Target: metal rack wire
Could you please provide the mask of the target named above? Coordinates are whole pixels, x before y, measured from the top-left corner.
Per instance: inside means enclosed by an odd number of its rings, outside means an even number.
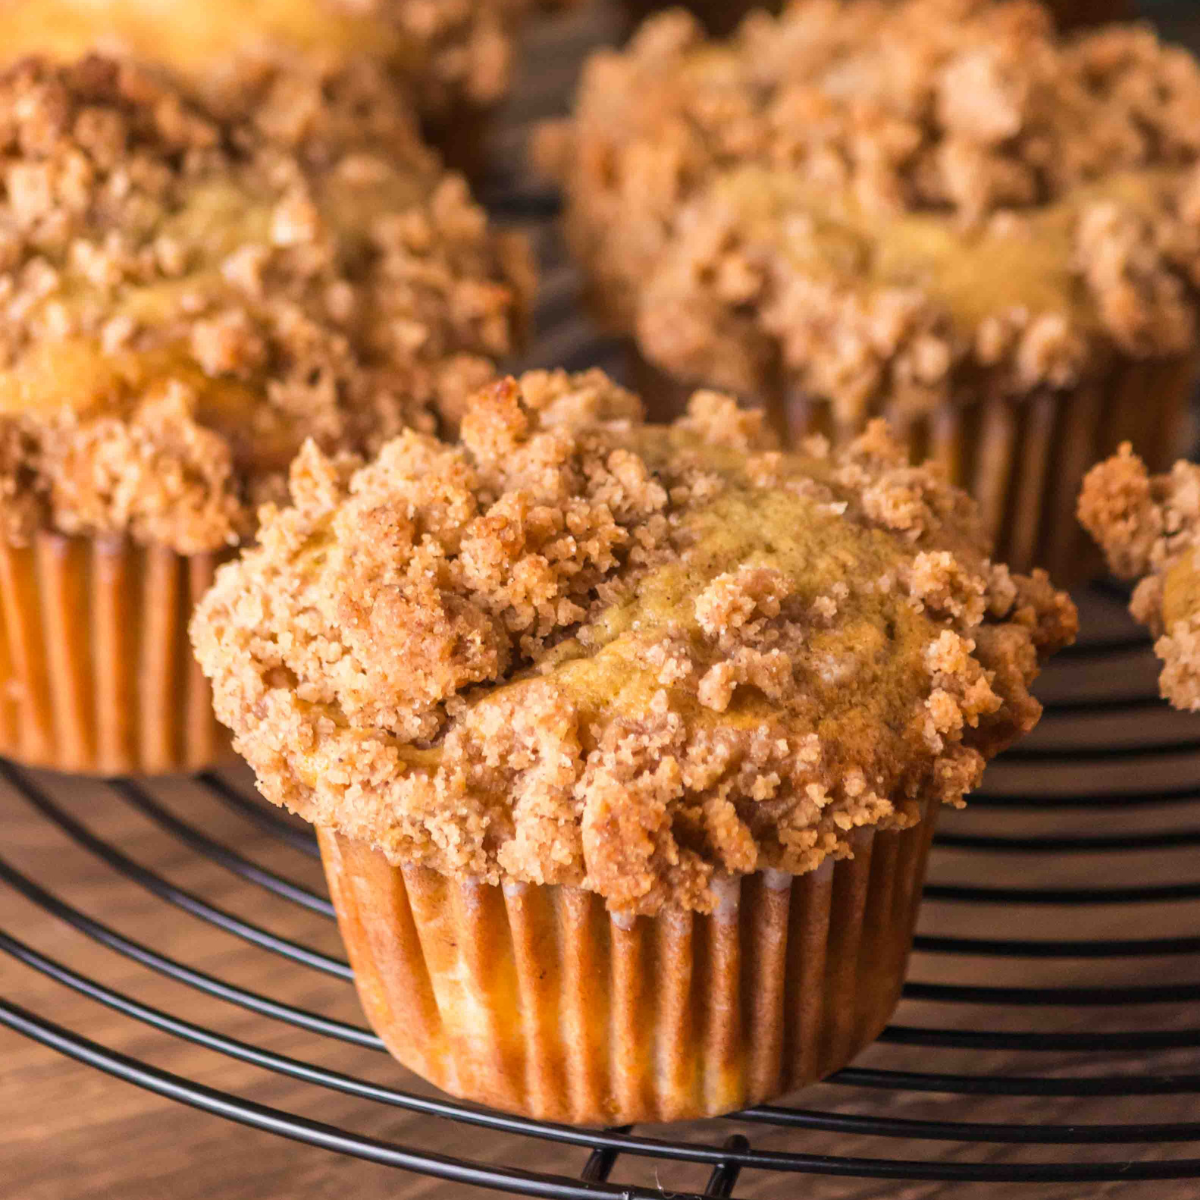
[[[850,1113],[817,1107],[763,1106],[680,1137],[630,1129],[580,1130],[507,1115],[383,1085],[276,1052],[147,1005],[0,929],[2,954],[155,1031],[252,1066],[361,1100],[488,1129],[512,1138],[510,1161],[537,1161],[536,1140],[577,1147],[584,1162],[578,1178],[436,1154],[297,1116],[158,1068],[114,1050],[2,997],[6,969],[0,973],[0,1023],[83,1063],[182,1104],[294,1140],[400,1169],[520,1195],[562,1198],[661,1196],[659,1189],[612,1181],[634,1157],[655,1159],[662,1177],[673,1163],[703,1164],[712,1171],[703,1192],[677,1192],[681,1198],[732,1196],[743,1171],[945,1181],[1090,1182],[1200,1178],[1200,1156],[1151,1157],[1150,1150],[1200,1142],[1200,1121],[1020,1123],[916,1119],[892,1114],[888,1100],[899,1093],[1045,1098],[1194,1096],[1200,1092],[1200,1073],[1184,1071],[1048,1074],[986,1070],[996,1051],[1094,1056],[1101,1064],[1122,1053],[1163,1054],[1200,1049],[1200,1028],[1141,1019],[1116,1030],[1066,1028],[1044,1014],[1060,1006],[1120,1013],[1129,1006],[1166,1006],[1200,1001],[1200,982],[1142,982],[1141,962],[1164,957],[1186,963],[1200,948],[1200,879],[1117,886],[1057,887],[1052,879],[1029,886],[932,882],[926,906],[1005,911],[1013,905],[1121,910],[1152,903],[1180,906],[1187,929],[1172,936],[1049,939],[920,933],[916,947],[949,981],[912,980],[905,989],[906,1005],[931,1004],[967,1015],[986,1007],[1031,1014],[1019,1029],[978,1027],[971,1018],[933,1025],[907,1023],[904,1007],[881,1041],[888,1047],[924,1047],[930,1070],[852,1066],[836,1076],[836,1086],[856,1092],[868,1111]],[[1163,762],[1200,753],[1200,737],[1185,724],[1167,729],[1161,708],[1145,690],[1121,700],[1072,685],[1046,708],[1045,735],[997,766],[1000,787],[979,797],[972,824],[950,819],[936,841],[939,851],[1019,864],[1042,855],[1066,863],[1078,854],[1098,854],[1115,865],[1133,853],[1187,850],[1200,844],[1200,787],[1154,783]],[[349,964],[302,941],[284,938],[202,894],[180,887],[98,834],[34,774],[0,761],[0,777],[62,837],[165,906],[163,919],[197,918],[266,954],[350,984]],[[382,1051],[371,1030],[270,998],[154,950],[78,907],[0,854],[0,882],[109,951],[200,992],[206,1003],[234,1005],[311,1035]],[[91,785],[92,804],[127,804],[186,850],[237,877],[249,897],[258,889],[303,910],[315,925],[333,918],[329,900],[317,891],[244,855],[176,811],[148,785],[125,780]],[[1061,764],[1080,766],[1133,761],[1147,786],[1083,792],[1008,790],[1009,776]],[[317,854],[312,836],[217,774],[199,780],[211,797],[303,860]],[[1011,833],[1011,814],[1068,814],[1078,827],[1089,812],[1137,813],[1151,804],[1173,815],[1169,827],[1110,833]],[[1145,642],[1123,637],[1082,645],[1050,680],[1051,691],[1072,672],[1127,679],[1131,670],[1109,671],[1104,665],[1131,660],[1148,680]],[[954,963],[983,960],[1004,978],[1014,961],[1037,961],[1054,977],[1039,985],[958,982]],[[1037,1161],[958,1161],[941,1156],[954,1142],[987,1150],[1003,1145],[1043,1147]],[[1137,723],[1146,735],[1122,745],[1077,745],[1079,731],[1115,716]],[[1120,983],[1086,987],[1074,982],[1080,962],[1124,963]],[[831,1155],[804,1152],[806,1134],[838,1134],[848,1151]],[[861,1138],[891,1139],[902,1149],[896,1157],[853,1153]],[[936,1056],[963,1054],[986,1065],[980,1070],[942,1070]],[[755,1127],[795,1140],[791,1148],[758,1148]],[[1096,1161],[1090,1147],[1128,1147],[1114,1160]],[[1090,603],[1112,608],[1114,599],[1093,595]]]

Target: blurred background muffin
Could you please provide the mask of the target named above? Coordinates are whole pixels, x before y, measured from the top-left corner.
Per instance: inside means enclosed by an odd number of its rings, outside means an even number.
[[[400,109],[371,115],[390,124],[392,137],[364,143],[354,95],[344,111],[307,73],[296,79],[274,70],[250,115],[220,117],[190,102],[161,77],[121,61],[92,56],[67,66],[29,58],[0,76],[0,255],[0,520],[0,752],[27,763],[95,773],[156,772],[203,767],[222,749],[206,686],[186,649],[185,624],[217,561],[254,530],[258,505],[281,494],[288,464],[307,437],[331,453],[369,450],[406,427],[453,426],[463,400],[513,348],[531,282],[522,244],[492,233],[459,176],[446,174]],[[267,136],[298,110],[310,114],[302,135]]]
[[[1180,460],[1167,472],[1153,476],[1127,443],[1112,458],[1094,467],[1088,474],[1079,501],[1079,519],[1103,550],[1110,569],[1118,578],[1136,581],[1129,612],[1155,636],[1155,652],[1163,662],[1159,690],[1177,709],[1200,712],[1200,465]]]
[[[1200,276],[1200,72],[1191,56],[1140,27],[1115,25],[1066,41],[1056,38],[1048,10],[1030,0],[906,0],[890,5],[854,0],[797,0],[781,17],[753,16],[728,41],[713,41],[682,11],[651,18],[623,52],[599,51],[586,67],[572,119],[544,131],[538,153],[565,186],[567,238],[587,277],[591,305],[607,325],[636,339],[651,408],[669,415],[692,384],[714,384],[766,405],[789,440],[816,429],[840,442],[854,436],[871,416],[885,415],[918,456],[935,457],[978,498],[1000,556],[1023,568],[1038,562],[1069,582],[1096,564],[1074,520],[1075,499],[1085,468],[1127,439],[1159,467],[1176,455],[1195,375],[1197,280]]]
[[[510,79],[516,33],[539,0],[205,0],[0,0],[3,53],[11,58],[34,52],[69,62],[92,50],[166,65],[200,89],[207,103],[225,112],[245,111],[240,92],[269,63],[296,70],[303,60],[327,83],[346,70],[362,71],[373,65],[404,85],[421,118],[426,135],[442,149],[451,165],[474,173],[481,163],[484,117],[506,94]]]
[[[664,8],[684,8],[697,16],[711,34],[721,35],[730,34],[747,14],[754,11],[762,11],[777,15],[784,6],[784,0],[674,0],[621,0],[631,21],[637,22]],[[1059,28],[1065,30],[1088,24],[1127,19],[1134,15],[1135,6],[1131,0],[1047,0]]]

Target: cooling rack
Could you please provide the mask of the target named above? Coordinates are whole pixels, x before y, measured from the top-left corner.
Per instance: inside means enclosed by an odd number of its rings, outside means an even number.
[[[1076,1195],[1138,1182],[1200,1179],[1200,719],[1171,712],[1157,698],[1150,645],[1124,614],[1125,592],[1099,583],[1079,596],[1086,634],[1040,681],[1047,714],[1035,735],[990,768],[984,791],[940,824],[910,978],[899,1010],[880,1042],[829,1082],[727,1119],[662,1128],[573,1129],[484,1110],[440,1095],[395,1065],[359,1015],[309,830],[259,801],[245,772],[204,775],[186,783],[72,782],[0,761],[0,829],[33,831],[0,840],[0,1024],[78,1062],[81,1094],[96,1070],[214,1117],[397,1171],[397,1192],[416,1175],[448,1182],[436,1195],[468,1195],[467,1185],[541,1198],[621,1197],[625,1200],[910,1195],[907,1181],[988,1185],[981,1194]],[[559,109],[581,53],[615,29],[601,9],[537,28],[525,50],[530,65],[496,140],[498,168],[484,195],[494,217],[532,232],[544,270],[532,364],[621,368],[621,351],[575,317],[575,282],[553,234],[554,201],[515,169],[530,120]],[[1192,6],[1160,3],[1154,10],[1186,37]]]

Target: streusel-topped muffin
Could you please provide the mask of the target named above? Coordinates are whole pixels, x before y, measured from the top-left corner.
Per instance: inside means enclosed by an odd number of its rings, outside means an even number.
[[[777,19],[755,14],[727,41],[706,40],[696,22],[679,11],[649,20],[625,52],[599,51],[586,69],[572,120],[543,137],[542,154],[565,181],[568,235],[603,318],[632,335],[650,363],[685,384],[714,383],[769,404],[793,438],[818,428],[841,442],[876,415],[886,415],[917,457],[934,456],[974,492],[1004,556],[1017,565],[1041,560],[1074,571],[1080,546],[1072,508],[1085,468],[1126,438],[1159,461],[1176,450],[1176,429],[1192,382],[1200,254],[1199,71],[1193,57],[1139,25],[1109,26],[1067,41],[1056,36],[1047,10],[1030,0],[796,1]]]
[[[641,20],[658,10],[674,7],[683,7],[696,14],[714,34],[729,34],[750,12],[763,11],[778,13],[783,6],[783,0],[686,0],[681,4],[673,4],[668,0],[622,0],[632,20]],[[1047,0],[1059,29],[1070,29],[1083,25],[1130,19],[1136,14],[1130,0]]]
[[[481,112],[496,104],[508,90],[514,33],[536,0],[210,0],[206,3],[178,3],[161,0],[0,0],[0,26],[4,31],[4,53],[11,57],[37,53],[70,62],[93,50],[168,66],[201,90],[206,103],[227,112],[246,111],[244,93],[262,71],[283,66],[293,78],[310,71],[328,87],[338,88],[343,75],[393,77],[411,96],[435,140],[460,137],[459,123],[473,126]],[[360,116],[369,120],[370,110],[364,105]]]
[[[252,532],[257,504],[280,494],[291,457],[308,437],[329,450],[369,451],[410,425],[431,431],[452,422],[466,395],[494,373],[494,359],[511,351],[526,296],[527,272],[520,247],[492,234],[461,179],[447,174],[415,138],[367,148],[355,133],[339,146],[345,115],[326,119],[317,138],[290,144],[261,132],[254,117],[225,121],[192,104],[161,79],[122,62],[93,57],[63,68],[32,59],[0,76],[0,257],[0,475],[5,597],[3,747],[28,761],[84,769],[158,769],[204,759],[184,747],[175,677],[187,669],[179,636],[190,610],[184,578]],[[87,644],[99,626],[82,620],[87,590],[115,573],[125,580],[109,599],[112,637],[133,656],[128,663]],[[168,676],[148,683],[160,665],[137,661],[166,650],[137,620],[174,615]],[[172,594],[131,598],[144,574],[129,556],[159,556]],[[71,602],[65,645],[46,612]],[[143,716],[158,729],[137,731]]]
[[[1200,712],[1200,465],[1178,460],[1167,474],[1151,475],[1145,464],[1126,443],[1117,455],[1089,471],[1079,502],[1079,519],[1102,547],[1113,573],[1124,579],[1138,580],[1129,609],[1134,617],[1149,628],[1156,638],[1155,651],[1164,664],[1160,679],[1162,695],[1178,708]]]
[[[757,415],[714,393],[697,393],[686,416],[669,427],[643,424],[637,399],[599,374],[536,373],[492,385],[473,400],[454,446],[410,429],[367,465],[306,448],[292,469],[292,506],[265,514],[257,546],[221,570],[193,620],[193,638],[218,708],[267,797],[316,823],[366,1007],[396,1053],[443,1086],[478,1099],[574,1120],[666,1118],[727,1110],[830,1070],[881,1027],[899,991],[924,852],[938,805],[960,803],[991,757],[1035,724],[1041,709],[1027,691],[1041,658],[1074,636],[1074,607],[1040,575],[1026,579],[989,560],[973,504],[932,469],[912,467],[879,424],[837,455],[819,438],[793,456],[774,451]],[[757,1068],[741,1060],[752,1022],[718,1053],[693,1026],[648,1028],[632,999],[599,993],[578,1053],[587,1056],[614,1005],[631,1021],[625,1065],[612,1077],[559,1042],[493,1057],[483,1045],[520,1016],[496,1011],[522,987],[521,1012],[554,1008],[559,968],[543,962],[555,981],[517,980],[522,952],[511,940],[550,938],[554,903],[630,936],[631,971],[648,940],[686,920],[719,931],[743,895],[746,919],[761,899],[762,938],[779,936],[778,920],[818,920],[801,880],[835,888],[835,939],[879,938],[877,950],[827,997],[836,1027],[810,1023],[786,1055],[777,1039],[803,988],[787,994],[784,971],[770,981]],[[415,920],[430,960],[486,952],[488,978],[468,997],[456,990],[475,967],[401,970],[402,924]],[[714,994],[747,994],[736,964],[706,964]],[[680,1076],[664,1079],[644,1053],[654,1037],[681,1057]],[[735,1055],[722,1081],[696,1082],[707,1052]],[[432,989],[441,1015],[405,1029],[421,989]],[[564,1072],[601,1072],[582,1092],[552,1082],[562,1055]],[[519,896],[528,925],[494,927],[482,911],[512,912]],[[579,986],[595,990],[608,965],[585,956]],[[746,944],[746,971],[764,969]],[[609,954],[588,940],[578,954]],[[689,986],[665,977],[651,987]]]

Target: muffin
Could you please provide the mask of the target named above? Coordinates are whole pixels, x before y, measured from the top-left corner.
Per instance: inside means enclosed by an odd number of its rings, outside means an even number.
[[[169,66],[202,91],[205,102],[226,112],[244,111],[242,92],[265,66],[282,65],[295,72],[303,65],[333,87],[344,72],[390,75],[410,93],[431,137],[444,151],[451,166],[473,171],[481,165],[483,116],[502,99],[508,88],[515,33],[536,0],[210,0],[206,3],[165,3],[161,0],[0,0],[0,14],[7,56],[15,58],[32,53],[72,61],[95,49]]]
[[[710,33],[724,35],[731,33],[748,13],[762,11],[778,13],[783,6],[783,0],[688,0],[675,5],[668,0],[621,0],[631,20],[637,22],[664,8],[684,8],[698,16]],[[1084,25],[1126,19],[1134,15],[1129,0],[1049,0],[1049,5],[1059,29],[1069,29]]]
[[[782,0],[762,0],[761,4],[752,0],[684,0],[680,3],[672,3],[668,0],[621,0],[629,20],[636,23],[665,8],[683,8],[694,14],[711,34],[724,35],[731,33],[745,16],[752,11],[778,12],[782,6]]]
[[[1050,0],[1050,7],[1060,29],[1068,30],[1082,26],[1132,19],[1137,15],[1137,4],[1132,0]]]
[[[1152,476],[1143,460],[1125,443],[1116,455],[1095,467],[1087,474],[1079,502],[1079,519],[1102,548],[1112,573],[1125,580],[1138,580],[1129,609],[1136,620],[1147,626],[1155,637],[1155,652],[1164,664],[1159,680],[1162,696],[1180,709],[1200,712],[1200,512],[1200,466],[1180,460],[1166,473]]]
[[[462,1098],[557,1121],[621,1123],[712,1115],[769,1099],[837,1070],[883,1028],[899,996],[937,811],[975,787],[987,760],[1035,724],[1041,709],[1027,691],[1042,658],[1074,637],[1075,609],[1041,574],[1024,578],[989,560],[973,504],[931,468],[911,468],[880,422],[836,455],[818,438],[792,456],[772,450],[760,418],[714,392],[697,393],[686,416],[668,427],[643,424],[637,399],[596,371],[578,375],[535,372],[486,387],[469,406],[457,445],[409,429],[367,466],[305,446],[291,472],[292,507],[265,512],[257,546],[220,569],[191,626],[200,665],[213,684],[216,707],[267,798],[313,822],[364,1009],[391,1052],[410,1069]]]
[[[467,396],[495,373],[493,360],[511,350],[528,284],[521,246],[493,236],[459,176],[447,175],[415,136],[391,139],[388,155],[361,145],[350,110],[321,109],[294,146],[258,131],[278,114],[265,94],[253,118],[223,120],[185,101],[171,86],[124,63],[93,57],[65,67],[30,59],[0,76],[0,255],[0,696],[0,753],[33,765],[104,774],[187,770],[209,764],[224,748],[205,682],[187,652],[186,622],[219,561],[254,531],[257,505],[286,493],[286,467],[309,438],[329,452],[368,452],[406,428],[451,428]]]
[[[1200,71],[1192,57],[1140,26],[1112,26],[1065,41],[1056,39],[1048,11],[1028,0],[908,0],[895,4],[799,0],[777,18],[751,16],[730,41],[707,41],[694,19],[679,11],[649,20],[625,52],[601,51],[587,64],[572,119],[543,131],[539,154],[566,189],[566,231],[596,313],[609,327],[632,336],[649,369],[641,374],[655,413],[676,412],[693,384],[717,385],[766,406],[790,442],[816,430],[843,445],[877,415],[886,416],[917,459],[933,457],[976,496],[999,556],[1018,568],[1037,562],[1066,580],[1087,571],[1087,544],[1073,518],[1084,470],[1127,439],[1159,467],[1172,460],[1196,371],[1196,283],[1200,276]]]

